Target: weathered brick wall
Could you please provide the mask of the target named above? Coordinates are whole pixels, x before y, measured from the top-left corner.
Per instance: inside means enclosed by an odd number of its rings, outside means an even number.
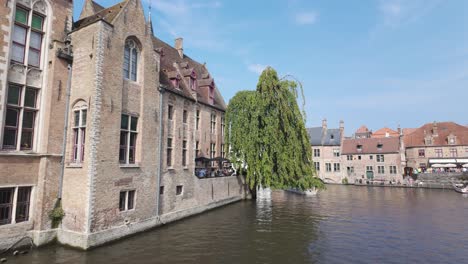
[[[407,165],[409,167],[415,168],[419,168],[421,163],[425,163],[428,168],[429,166],[428,162],[430,158],[436,159],[439,158],[468,158],[468,146],[443,146],[439,147],[435,146],[429,147],[420,147],[408,148],[406,149]],[[452,157],[450,150],[455,148],[457,151],[457,157]],[[425,157],[419,157],[419,150],[424,148],[425,152]],[[436,153],[436,149],[442,149],[442,153],[443,153],[442,157],[438,157]]]
[[[381,179],[385,179],[385,181],[393,180],[401,182],[403,180],[402,176],[403,170],[401,167],[401,155],[398,153],[393,153],[389,154],[384,154],[384,162],[377,162],[376,154],[353,154],[353,160],[349,161],[347,160],[346,155],[342,155],[343,165],[343,169],[345,173],[348,177],[348,181],[353,184],[357,180],[362,179],[363,181],[367,180],[366,171],[366,166],[373,166],[374,178],[376,180]],[[390,174],[390,166],[396,166],[397,170],[396,174]],[[347,174],[346,169],[349,165],[349,167],[354,167],[354,173]],[[384,166],[384,174],[379,174],[377,166]],[[373,158],[369,159],[371,155]],[[362,158],[359,160],[359,156]]]
[[[319,177],[320,178],[327,182],[338,183],[342,183],[342,179],[345,177],[344,173],[346,168],[343,167],[342,160],[342,156],[334,157],[334,149],[338,150],[341,155],[341,146],[312,146],[312,155],[313,155],[315,149],[320,149],[320,157],[312,157],[313,162],[320,162],[320,170],[317,172]],[[340,171],[334,171],[334,163],[340,164]],[[326,169],[326,163],[330,163],[332,170],[328,172]]]

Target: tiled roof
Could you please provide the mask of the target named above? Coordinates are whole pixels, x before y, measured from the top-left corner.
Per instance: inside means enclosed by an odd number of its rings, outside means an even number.
[[[178,90],[170,80],[172,76],[169,76],[175,72],[180,72],[182,76],[187,74],[189,69],[193,70],[197,77],[197,82],[199,87],[202,87],[206,85],[210,85],[214,82],[204,64],[201,64],[184,54],[182,59],[179,53],[175,48],[163,41],[153,36],[153,45],[154,49],[159,51],[161,55],[160,72],[160,82],[165,88],[189,98],[195,99],[193,94],[191,88],[187,86],[183,80],[180,81]],[[215,91],[214,104],[213,106],[221,110],[226,110],[226,105],[222,97],[215,84]],[[196,99],[203,104],[210,105],[209,100],[206,95],[202,94],[198,90]]]
[[[309,128],[307,129],[311,145],[314,146],[340,146],[341,144],[341,133],[340,129],[325,129],[322,127],[312,127],[314,128]]]
[[[102,9],[98,12],[93,15],[84,18],[74,23],[74,30],[76,30],[85,27],[101,20],[106,22],[110,24],[112,24],[114,20],[120,12],[128,2],[130,0],[125,0],[115,5],[108,8]]]
[[[346,155],[351,154],[379,154],[398,153],[400,147],[399,142],[399,138],[395,137],[393,138],[374,138],[352,139],[347,139],[343,140],[342,154]],[[359,145],[361,147],[361,151],[357,150]]]
[[[434,123],[428,123],[417,129],[413,132],[404,136],[405,147],[410,147],[425,146],[425,137],[428,135],[432,135],[432,146],[440,146],[449,145],[448,140],[449,135],[453,134],[456,138],[456,145],[468,145],[468,128],[464,126],[457,124],[453,122],[441,122],[435,123],[437,126],[437,136],[434,136]]]
[[[378,130],[374,132],[371,136],[373,138],[377,138],[394,137],[398,137],[399,135],[398,131],[396,131],[386,127],[383,128]]]
[[[355,132],[358,133],[365,133],[369,132],[369,129],[364,125],[363,125]]]

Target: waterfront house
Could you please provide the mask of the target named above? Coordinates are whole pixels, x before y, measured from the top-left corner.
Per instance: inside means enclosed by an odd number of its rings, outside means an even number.
[[[73,4],[71,0],[9,0],[0,9],[2,51],[0,55],[0,130],[0,248],[6,247],[22,237],[30,236],[38,246],[56,239],[61,243],[85,249],[241,199],[244,193],[242,180],[235,177],[217,177],[200,179],[195,176],[195,157],[200,156],[216,157],[224,155],[223,137],[225,103],[212,76],[205,66],[188,57],[183,51],[182,39],[176,39],[174,48],[154,36],[151,20],[145,18],[141,0],[125,0],[107,8],[99,5],[91,0],[86,0],[79,20],[72,23]],[[65,214],[57,227],[51,220],[48,214],[61,205]]]
[[[343,166],[345,171],[345,175],[352,183],[361,183],[374,182],[379,183],[398,182],[402,182],[402,171],[404,156],[404,151],[400,137],[385,137],[383,138],[366,138],[344,139],[342,150]]]
[[[344,136],[344,122],[340,121],[339,128],[327,128],[327,119],[323,119],[321,127],[315,127],[306,129],[308,132],[312,150],[312,158],[315,169],[319,178],[328,183],[342,183],[343,178],[343,174],[341,158],[341,146]]]
[[[411,170],[418,169],[424,171],[430,168],[436,168],[461,169],[463,165],[468,164],[468,128],[462,125],[457,124],[453,122],[435,122],[428,123],[408,133],[404,134],[404,141],[406,149],[407,165]]]

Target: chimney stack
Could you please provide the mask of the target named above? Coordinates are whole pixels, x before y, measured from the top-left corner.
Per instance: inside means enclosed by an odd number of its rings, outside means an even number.
[[[433,136],[438,136],[438,125],[436,121],[434,121],[433,126]]]
[[[340,120],[339,124],[339,128],[342,133],[344,130],[344,121],[342,120]]]
[[[327,119],[326,118],[322,120],[322,126],[323,130],[326,130],[327,128]]]
[[[175,40],[175,48],[178,52],[180,57],[183,58],[184,55],[183,50],[183,38],[178,38],[176,39]]]

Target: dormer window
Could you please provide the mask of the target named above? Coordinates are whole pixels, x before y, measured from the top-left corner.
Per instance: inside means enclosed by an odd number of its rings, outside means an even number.
[[[329,137],[333,140],[334,139],[334,135],[333,134]]]
[[[448,144],[453,145],[457,144],[456,143],[456,137],[452,135],[450,135],[447,139]]]
[[[137,81],[138,56],[138,48],[134,40],[130,39],[128,40],[127,40],[125,44],[124,55],[124,61],[123,68],[124,78],[127,79],[134,81]]]
[[[378,145],[377,143],[377,148],[378,150],[382,150],[383,144],[379,143]]]
[[[214,104],[215,91],[214,84],[213,84],[209,86],[209,95],[210,103],[213,104]]]
[[[428,145],[429,146],[433,144],[432,142],[432,138],[426,138],[425,141],[425,145]]]
[[[197,87],[196,76],[195,72],[193,72],[190,77],[189,80],[189,85],[191,89],[191,90],[196,91]]]
[[[363,145],[359,144],[357,146],[357,151],[362,151],[362,146]]]

